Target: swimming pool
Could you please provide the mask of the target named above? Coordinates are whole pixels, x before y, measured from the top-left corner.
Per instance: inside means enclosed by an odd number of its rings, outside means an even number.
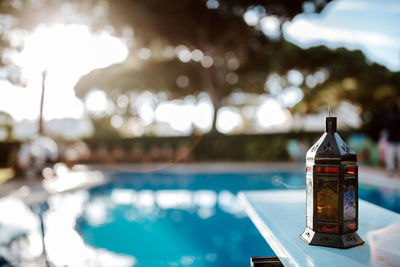
[[[80,203],[72,218],[75,233],[68,235],[78,235],[85,245],[98,251],[110,253],[114,257],[120,257],[119,265],[152,266],[249,266],[249,258],[253,256],[265,256],[274,254],[242,209],[236,197],[236,192],[244,190],[297,189],[305,187],[304,174],[299,172],[283,172],[212,173],[158,172],[146,174],[138,174],[119,172],[111,174],[110,183],[77,193],[80,197],[68,201],[49,199],[49,215],[57,213],[66,221],[65,210],[70,210],[74,203]],[[400,213],[400,191],[373,188],[360,185],[359,194],[361,198]],[[67,233],[60,228],[53,231]],[[61,203],[70,209],[63,209]]]

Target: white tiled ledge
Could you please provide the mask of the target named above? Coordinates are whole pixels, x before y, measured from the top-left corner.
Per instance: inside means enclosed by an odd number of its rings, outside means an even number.
[[[251,220],[285,266],[353,266],[400,266],[400,215],[396,213],[377,206],[363,200],[359,200],[359,228],[358,233],[365,242],[364,245],[347,249],[340,249],[316,246],[310,246],[300,239],[299,235],[305,230],[306,217],[305,190],[269,190],[267,191],[245,191],[239,193],[239,198]]]

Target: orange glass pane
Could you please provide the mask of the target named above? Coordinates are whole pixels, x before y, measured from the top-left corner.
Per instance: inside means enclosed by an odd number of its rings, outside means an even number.
[[[320,219],[332,221],[337,221],[338,219],[338,197],[337,193],[327,186],[320,190],[317,194],[317,215],[318,219]]]

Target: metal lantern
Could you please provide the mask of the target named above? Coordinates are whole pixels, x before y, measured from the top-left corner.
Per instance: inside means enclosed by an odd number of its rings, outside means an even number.
[[[306,158],[306,229],[301,236],[304,241],[311,245],[316,245],[340,248],[347,248],[357,246],[364,243],[357,233],[358,227],[358,177],[357,158],[355,153],[341,138],[337,132],[337,118],[329,116],[326,120],[325,132],[316,143],[308,150]]]

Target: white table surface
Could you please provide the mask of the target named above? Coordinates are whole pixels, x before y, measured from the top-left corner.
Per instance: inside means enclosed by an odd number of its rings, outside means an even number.
[[[347,249],[340,249],[308,245],[299,237],[305,229],[306,217],[305,190],[266,190],[264,191],[244,191],[239,193],[239,198],[251,220],[285,266],[349,266],[353,267],[360,266],[400,266],[400,215],[396,213],[359,199],[359,227],[358,234],[365,241],[364,245]]]

